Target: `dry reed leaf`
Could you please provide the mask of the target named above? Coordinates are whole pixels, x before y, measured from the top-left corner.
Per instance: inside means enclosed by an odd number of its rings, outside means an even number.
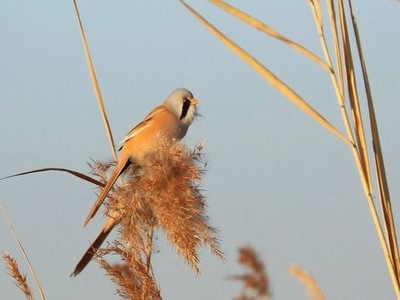
[[[369,166],[364,166],[365,158],[363,162],[361,157],[361,166],[358,165],[360,177],[363,185],[365,195],[369,206],[370,212],[384,255],[394,289],[397,297],[400,299],[400,283],[398,279],[399,277],[398,270],[396,273],[395,267],[392,261],[395,254],[391,253],[391,249],[387,245],[385,236],[383,232],[381,223],[371,193],[371,186],[369,181],[370,175],[364,174],[367,169],[369,173]],[[345,13],[342,0],[339,0],[338,4],[342,35],[342,41],[344,50],[344,54],[346,66],[346,72],[348,77],[349,93],[352,93],[356,87],[354,83],[354,71],[350,50],[348,32],[346,22]],[[361,118],[357,118],[357,113],[353,111],[353,118],[358,127],[358,140],[363,140],[363,133],[360,132],[360,122],[362,122]],[[354,101],[354,93],[350,96],[351,102]],[[355,108],[357,111],[358,103],[354,103]],[[363,155],[366,155],[365,151]]]
[[[91,58],[86,39],[78,8],[76,1],[77,0],[73,0],[74,8],[79,28],[82,41],[89,70],[93,87],[95,92],[96,97],[101,113],[106,132],[112,153],[114,159],[117,159],[117,157],[115,149],[115,145],[112,133],[110,127],[101,93],[98,83],[93,64]]]
[[[252,56],[219,31],[191,7],[182,0],[179,0],[202,24],[239,57],[247,63],[275,88],[293,103],[326,129],[351,146],[354,144],[346,138],[342,133],[331,124],[321,115],[298,95],[298,94],[272,73]]]
[[[355,160],[364,191],[370,210],[378,236],[382,246],[386,261],[388,265],[390,273],[393,273],[393,269],[389,264],[388,250],[384,238],[380,223],[372,197],[371,190],[371,183],[368,181],[369,175],[365,174],[366,169],[365,164],[362,159],[362,150],[358,151],[359,147],[354,144],[354,139],[352,130],[344,101],[343,87],[339,87],[335,74],[331,73],[331,77],[341,112],[342,116],[349,140],[353,143],[350,147]],[[332,67],[331,61],[324,34],[323,29],[319,23],[317,13],[312,5],[312,9],[316,23],[321,42],[327,62]],[[335,39],[336,26],[336,22],[333,3],[328,2],[328,6],[330,6],[330,20],[332,29],[334,32],[334,42],[336,51],[337,59],[337,63],[341,62],[339,42],[338,43],[337,32]],[[342,30],[342,34],[346,33]],[[357,140],[360,141],[359,137]]]
[[[343,71],[343,70],[342,66],[340,42],[337,29],[337,24],[335,8],[333,0],[327,0],[327,4],[328,8],[329,18],[331,29],[333,40],[335,54],[336,62],[337,75],[340,94],[344,95]]]
[[[315,19],[318,27],[322,29],[323,27],[322,17],[320,4],[319,0],[308,0],[310,5],[311,5],[313,11],[315,15]]]
[[[287,38],[279,33],[274,29],[266,24],[242,11],[235,7],[221,0],[210,0],[210,2],[219,7],[228,13],[249,25],[262,32],[274,38],[283,42],[297,51],[310,59],[329,72],[329,66],[324,62],[315,54],[306,48],[299,44]]]
[[[339,8],[340,24],[342,36],[342,41],[345,67],[345,71],[347,79],[347,83],[350,102],[352,110],[353,120],[357,141],[358,148],[364,175],[365,177],[369,193],[373,192],[372,191],[371,176],[368,158],[367,148],[366,144],[362,118],[359,103],[356,81],[354,66],[351,51],[350,42],[349,38],[346,18],[344,9],[341,1],[339,1]]]
[[[243,283],[243,291],[241,295],[235,299],[260,299],[271,299],[270,284],[264,265],[262,261],[259,256],[251,246],[245,246],[238,249],[239,254],[238,261],[239,264],[245,267],[248,271],[247,273],[240,275],[235,275],[227,277],[232,280],[236,280]]]
[[[351,0],[349,0],[349,5],[353,28],[356,40],[358,53],[363,75],[365,89],[366,93],[372,139],[374,153],[375,165],[378,179],[379,193],[384,218],[384,222],[387,235],[387,242],[389,245],[392,263],[394,267],[398,282],[400,282],[400,263],[397,236],[394,221],[391,204],[389,189],[386,174],[380,141],[379,132],[376,119],[371,90],[367,71],[362,48],[361,41],[356,18],[353,9]]]
[[[32,293],[31,289],[26,279],[26,275],[22,275],[19,269],[17,262],[14,257],[8,254],[3,254],[3,258],[5,261],[7,265],[7,267],[9,271],[9,275],[13,280],[16,286],[20,289],[27,299],[31,300],[34,299]]]
[[[60,168],[51,167],[49,168],[44,168],[23,172],[16,174],[11,175],[6,177],[0,178],[0,181],[3,180],[11,178],[30,174],[43,172],[54,171],[66,172],[86,181],[90,182],[99,186],[104,186],[104,183],[101,182],[91,177],[77,171],[71,170],[72,169]]]
[[[333,67],[331,58],[327,44],[323,28],[321,17],[321,13],[319,3],[316,6],[316,2],[309,0],[309,3],[313,14],[317,29],[325,59],[329,67],[330,72],[329,73],[334,89],[338,103],[347,134],[348,138],[351,143],[349,144],[354,156],[356,161],[359,162],[360,160],[359,154],[356,146],[354,142],[354,138],[352,129],[350,123],[348,114],[347,109],[345,105],[344,100],[343,88],[340,87]],[[334,40],[335,46],[339,46]],[[339,71],[341,68],[339,65]],[[341,53],[335,53],[340,54]]]
[[[340,83],[338,83],[332,64],[323,29],[322,24],[319,20],[318,13],[314,5],[310,2],[321,43],[326,60],[332,71],[330,74],[331,80],[335,90],[336,96],[340,109],[343,121],[345,126],[349,141],[351,142],[350,147],[356,163],[364,190],[367,198],[371,197],[370,188],[371,184],[369,184],[367,175],[365,173],[365,169],[359,149],[355,144],[354,139],[353,130],[350,124],[349,118],[344,100],[342,70],[341,63],[342,63],[338,36],[337,31],[337,25],[334,6],[332,2],[328,0],[328,7],[330,15],[330,21],[334,39],[333,42],[335,46],[336,61],[338,65],[337,67],[339,71]]]
[[[321,300],[325,299],[325,298],[322,291],[318,285],[314,278],[312,278],[309,274],[299,267],[295,265],[293,265],[289,267],[289,274],[295,277],[306,287],[307,293],[308,296],[310,300]]]
[[[3,207],[0,204],[0,210],[9,228],[11,233],[19,248],[25,260],[28,265],[29,269],[39,293],[42,300],[44,300],[45,296],[41,286],[38,278],[32,264],[31,263],[24,248],[17,235],[12,224],[7,215]]]
[[[371,194],[366,190],[369,190],[367,176],[364,169],[361,154],[358,150],[358,148],[355,144],[353,130],[350,124],[349,118],[344,100],[343,77],[342,72],[340,47],[338,38],[335,12],[333,2],[328,0],[328,8],[330,16],[331,29],[333,32],[333,41],[335,48],[336,61],[339,74],[339,83],[333,68],[323,29],[322,21],[320,15],[320,8],[318,2],[318,8],[313,1],[309,1],[313,14],[323,50],[325,58],[331,70],[330,75],[340,109],[342,117],[350,144],[349,144],[357,166],[366,196],[371,198]],[[371,199],[367,200],[371,202]]]

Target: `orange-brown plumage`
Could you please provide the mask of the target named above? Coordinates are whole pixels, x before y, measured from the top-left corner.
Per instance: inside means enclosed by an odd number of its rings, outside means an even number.
[[[171,143],[178,141],[184,137],[196,114],[196,108],[197,100],[193,98],[192,93],[185,89],[181,88],[173,91],[163,103],[155,108],[137,125],[130,131],[125,136],[121,143],[121,152],[117,163],[110,177],[98,197],[87,217],[84,224],[85,225],[92,219],[105,199],[118,178],[130,163],[135,163],[140,165],[144,157],[151,152],[156,150],[155,147],[160,140]],[[76,276],[86,267],[115,225],[119,223],[119,217],[108,217],[106,222],[99,234],[79,262],[71,275]]]
[[[195,106],[197,102],[190,91],[181,88],[174,91],[171,94],[162,104],[154,109],[137,125],[123,138],[121,149],[121,153],[118,162],[107,183],[101,192],[86,219],[84,225],[86,225],[94,216],[105,199],[115,182],[122,173],[125,168],[132,162],[140,164],[141,159],[147,154],[153,150],[155,143],[158,138],[168,141],[180,140],[184,137],[190,124],[195,116],[196,111]],[[185,105],[189,105],[184,116],[183,113]]]

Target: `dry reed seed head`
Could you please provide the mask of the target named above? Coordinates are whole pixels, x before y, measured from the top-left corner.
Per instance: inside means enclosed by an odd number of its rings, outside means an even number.
[[[102,162],[94,160],[90,161],[92,162],[88,162],[88,166],[90,167],[91,171],[90,173],[95,176],[98,177],[101,182],[106,183],[107,181],[108,176],[107,175],[107,171],[112,167],[116,165],[116,162],[114,161]]]
[[[249,246],[245,246],[238,249],[239,254],[238,263],[248,268],[250,272],[246,273],[242,275],[230,276],[229,278],[234,280],[238,280],[242,282],[244,286],[244,290],[241,296],[240,295],[241,299],[270,299],[270,290],[269,281],[263,264],[261,260],[256,253],[253,248]]]
[[[148,158],[146,174],[144,180],[150,192],[148,196],[159,227],[164,230],[169,240],[176,250],[197,273],[199,271],[198,265],[197,247],[204,245],[209,245],[215,248],[219,248],[215,237],[215,230],[208,226],[208,219],[206,215],[204,198],[199,187],[202,171],[197,160],[199,156],[198,150],[190,151],[182,144],[176,143],[169,147],[164,147],[162,144],[159,150],[151,154]]]
[[[111,278],[119,287],[116,292],[124,299],[144,299],[156,300],[161,299],[160,291],[157,286],[154,279],[151,274],[149,274],[143,264],[139,260],[136,264],[126,263],[110,265],[103,257],[99,257],[100,264]],[[120,254],[125,255],[122,253],[118,253]]]
[[[160,292],[150,268],[146,266],[141,255],[131,250],[130,248],[118,241],[115,241],[106,248],[101,249],[98,253],[97,259],[102,267],[116,284],[118,285],[117,292],[123,299],[161,299]],[[120,256],[123,262],[119,264],[110,265],[104,258],[107,254],[115,254]]]
[[[201,192],[200,185],[204,164],[204,154],[197,148],[191,151],[180,143],[167,143],[160,140],[155,150],[144,158],[139,169],[130,167],[125,171],[123,183],[112,190],[107,200],[107,214],[120,217],[121,236],[125,243],[130,245],[134,249],[139,250],[144,248],[143,236],[148,228],[153,226],[164,230],[169,240],[176,250],[194,270],[199,272],[197,250],[199,246],[209,245],[213,252],[220,258],[224,257],[220,250],[215,230],[208,225],[208,219],[206,215],[204,198]]]
[[[239,255],[238,262],[243,265],[248,267],[256,272],[263,272],[264,270],[264,266],[262,262],[253,248],[249,246],[247,246],[239,248]]]
[[[17,287],[21,290],[27,299],[33,299],[33,297],[31,289],[26,279],[26,275],[22,275],[19,269],[18,264],[14,257],[8,254],[3,254],[3,258],[6,262],[9,273],[9,275],[14,282]]]
[[[325,299],[324,295],[317,283],[316,280],[300,267],[295,265],[291,265],[289,268],[289,274],[295,277],[305,286],[310,300],[321,300]]]

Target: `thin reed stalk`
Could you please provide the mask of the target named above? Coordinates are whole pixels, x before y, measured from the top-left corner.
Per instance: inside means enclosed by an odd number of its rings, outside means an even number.
[[[96,97],[101,113],[106,132],[113,157],[115,160],[117,157],[115,149],[115,145],[112,133],[107,116],[105,108],[100,89],[98,83],[94,68],[89,50],[86,39],[83,27],[81,20],[79,11],[76,0],[73,0],[74,8],[79,28],[82,41],[89,70],[93,87],[95,92]]]
[[[329,66],[331,71],[329,73],[335,92],[338,103],[348,138],[352,143],[352,145],[349,145],[353,155],[358,170],[363,184],[368,182],[368,190],[371,191],[371,185],[367,178],[371,178],[365,173],[365,169],[361,160],[360,154],[356,145],[354,141],[353,130],[352,130],[344,100],[344,92],[343,87],[339,86],[338,82],[337,77],[334,71],[331,58],[324,33],[323,27],[320,18],[321,14],[319,4],[317,7],[316,2],[309,0],[310,6],[311,6],[317,29],[318,33],[323,50],[326,61]],[[334,35],[335,54],[340,56],[336,58],[337,63],[341,62],[341,58],[340,50],[336,28],[336,22],[333,18],[334,14],[334,6],[330,7],[331,15],[330,21],[332,22],[331,27],[334,32],[333,37]],[[336,67],[340,70],[342,70],[342,66]],[[343,84],[343,80],[340,80],[341,84]],[[342,75],[338,76],[341,77]]]
[[[345,67],[345,73],[347,78],[347,82],[349,98],[353,116],[354,127],[357,139],[357,143],[363,171],[366,177],[368,192],[372,193],[371,174],[368,159],[368,155],[364,131],[364,127],[359,104],[359,100],[356,82],[356,79],[352,54],[348,32],[347,23],[342,1],[339,0],[339,16],[342,38],[343,52]]]
[[[349,145],[353,155],[377,234],[397,297],[400,299],[399,279],[400,275],[400,264],[397,240],[383,158],[368,77],[362,52],[362,48],[356,20],[353,10],[351,0],[349,0],[349,7],[352,19],[353,30],[355,34],[359,58],[362,69],[367,98],[367,102],[374,155],[377,182],[382,209],[383,220],[386,236],[383,231],[381,222],[375,206],[372,194],[372,176],[369,164],[368,151],[357,86],[356,77],[345,11],[342,0],[338,0],[338,17],[336,13],[335,5],[333,0],[327,0],[327,4],[335,54],[337,75],[334,69],[324,32],[320,0],[308,0],[312,11],[325,59],[323,63],[304,47],[293,42],[282,36],[269,26],[221,0],[210,0],[213,4],[249,25],[283,42],[309,58],[327,70],[331,79],[347,134],[346,138],[304,101],[298,94],[285,84],[252,56],[215,28],[208,21],[182,0],[179,1],[214,35],[240,58],[246,62],[280,92],[320,124]],[[344,76],[346,76],[347,91],[353,120],[351,124],[345,101],[345,85]]]
[[[363,123],[359,109],[359,104],[357,92],[356,82],[353,63],[348,32],[347,23],[343,2],[342,0],[338,0],[338,4],[340,25],[342,34],[343,54],[345,62],[345,69],[347,76],[347,81],[350,101],[353,111],[354,125],[355,127],[359,145],[366,141],[365,140],[363,131]],[[372,195],[371,188],[366,179],[368,178],[363,178],[362,173],[370,173],[369,166],[362,163],[363,171],[359,170],[360,176],[362,180],[364,191],[377,234],[379,240],[382,248],[390,276],[397,298],[400,299],[400,283],[398,279],[398,274],[395,268],[395,263],[393,260],[393,255],[386,241]],[[363,159],[368,160],[367,156]],[[366,156],[366,147],[364,150]],[[378,178],[378,186],[380,180]]]
[[[353,9],[351,0],[349,0],[349,5],[353,28],[355,36],[359,58],[362,70],[367,101],[372,139],[375,165],[378,179],[379,192],[386,233],[387,241],[389,245],[393,263],[398,282],[400,282],[400,265],[398,245],[397,240],[397,236],[395,228],[388,185],[382,151],[380,141],[379,134],[372,97],[372,95],[367,71],[362,48],[361,41],[356,18]]]
[[[43,300],[45,299],[45,295],[42,288],[38,277],[23,246],[18,237],[11,222],[8,217],[3,207],[0,204],[0,211],[1,211],[4,218],[17,245],[23,255],[24,258],[29,268],[31,274],[33,278],[41,298]]]

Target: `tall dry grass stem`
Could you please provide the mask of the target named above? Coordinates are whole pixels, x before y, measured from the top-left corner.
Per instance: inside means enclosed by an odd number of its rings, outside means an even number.
[[[115,149],[115,145],[112,133],[107,116],[105,108],[100,89],[98,83],[94,68],[89,50],[86,39],[83,27],[81,20],[79,11],[76,0],[73,0],[74,8],[79,28],[82,41],[89,70],[93,87],[95,92],[96,97],[101,113],[106,132],[113,157],[115,160],[117,157]]]
[[[360,109],[358,91],[356,82],[356,78],[352,53],[347,25],[347,22],[344,9],[341,0],[339,0],[339,16],[341,31],[345,72],[347,79],[347,83],[350,106],[352,111],[353,119],[353,125],[355,130],[358,148],[364,175],[366,177],[366,181],[369,193],[372,193],[371,174],[368,159],[368,155],[364,131],[364,125]]]
[[[33,278],[41,298],[43,300],[45,299],[45,295],[42,288],[37,275],[24,248],[17,235],[12,224],[5,211],[3,207],[0,204],[0,210],[2,213],[3,217],[9,228],[12,235],[26,262],[29,268],[31,274]]]
[[[372,176],[369,164],[368,147],[365,136],[365,132],[356,80],[356,76],[345,11],[342,0],[337,0],[338,12],[337,16],[334,0],[327,0],[327,5],[336,61],[336,73],[332,62],[324,32],[320,0],[308,0],[311,8],[325,58],[323,64],[307,51],[305,47],[297,45],[283,37],[267,25],[247,14],[220,0],[209,0],[214,4],[230,14],[259,30],[283,42],[308,57],[328,71],[333,85],[347,134],[347,138],[343,135],[310,106],[294,91],[273,74],[259,62],[213,26],[195,10],[182,0],[179,1],[214,35],[240,58],[246,62],[257,72],[285,96],[304,111],[316,121],[349,145],[357,167],[364,192],[381,246],[396,295],[400,300],[400,265],[397,239],[385,170],[370,87],[364,60],[359,32],[351,1],[349,0],[349,8],[352,19],[352,23],[357,45],[358,54],[362,70],[364,83],[367,97],[366,104],[368,108],[374,155],[377,182],[382,209],[383,226],[376,209],[372,194]],[[353,123],[351,124],[345,100],[345,85],[346,83]],[[382,225],[385,229],[386,236],[382,229]]]
[[[345,136],[312,107],[297,93],[276,76],[257,60],[247,52],[223,34],[213,26],[195,10],[184,1],[180,0],[180,1],[202,24],[239,57],[247,63],[268,82],[293,103],[326,129],[348,144],[353,145]]]
[[[379,132],[377,124],[370,85],[362,48],[361,41],[356,18],[355,17],[351,0],[350,0],[349,5],[353,28],[356,40],[357,48],[363,76],[368,108],[374,155],[375,166],[378,180],[379,193],[385,225],[387,241],[389,245],[393,263],[397,277],[397,279],[400,283],[400,265],[398,245],[392,209],[388,184],[380,141]]]

